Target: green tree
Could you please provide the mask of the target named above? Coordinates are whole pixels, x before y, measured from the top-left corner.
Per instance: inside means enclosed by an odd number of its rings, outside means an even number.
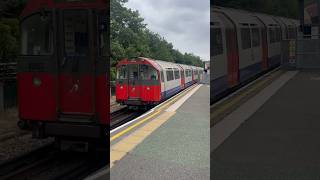
[[[172,44],[168,42],[162,37],[158,34],[151,31],[147,28],[143,18],[140,16],[139,12],[125,7],[124,5],[128,0],[110,0],[111,9],[110,18],[111,31],[110,35],[111,43],[111,62],[112,68],[111,79],[115,79],[115,72],[114,68],[117,62],[125,58],[129,58],[141,56],[148,57],[155,59],[191,65],[202,66],[201,58],[192,54],[187,53],[183,54],[174,48]]]

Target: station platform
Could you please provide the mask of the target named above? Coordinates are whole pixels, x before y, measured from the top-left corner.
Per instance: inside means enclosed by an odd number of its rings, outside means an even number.
[[[306,179],[311,180],[316,179],[320,179],[320,85],[320,71],[287,71],[282,74],[266,87],[249,99],[244,102],[232,112],[228,114],[221,120],[211,128],[211,151],[210,155],[211,163],[211,178],[215,179],[224,180],[236,179],[239,180],[271,180],[284,179],[297,180]]]
[[[210,154],[210,135],[209,118],[210,114],[209,105],[209,85],[205,84],[195,85],[187,91],[182,93],[181,96],[174,97],[170,100],[152,110],[153,112],[139,119],[127,127],[123,127],[115,132],[111,132],[110,169],[106,170],[105,176],[95,177],[99,179],[109,178],[109,173],[112,180],[117,180],[130,179],[134,180],[181,179],[210,179],[210,159],[208,158]]]

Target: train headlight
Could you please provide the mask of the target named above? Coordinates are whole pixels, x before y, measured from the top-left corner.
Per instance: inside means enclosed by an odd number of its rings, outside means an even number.
[[[123,86],[120,86],[120,89],[123,89]]]
[[[43,83],[42,82],[39,78],[35,77],[34,76],[32,81],[34,86],[38,87],[39,86]]]
[[[150,87],[145,88],[149,91],[150,89]]]

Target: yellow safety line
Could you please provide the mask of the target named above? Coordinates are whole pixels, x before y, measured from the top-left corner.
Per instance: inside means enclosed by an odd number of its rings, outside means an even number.
[[[136,123],[131,126],[130,126],[122,131],[111,137],[110,142],[116,139],[129,131],[143,123],[156,115],[160,113],[160,111],[156,111],[156,112],[142,120]]]
[[[195,84],[188,89],[186,91],[182,92],[172,99],[167,102],[166,102],[158,108],[157,109],[154,113],[150,115],[145,118],[121,131],[110,138],[110,142],[111,142],[125,134],[134,128],[145,122],[155,116],[159,114],[164,108],[168,106],[173,102],[182,96],[189,92],[194,88],[197,86]]]
[[[280,71],[276,71],[278,72],[274,74],[273,73],[271,77],[264,79],[263,79],[256,83],[250,86],[243,90],[241,90],[242,92],[238,95],[232,99],[232,101],[226,103],[221,105],[220,107],[216,107],[216,109],[212,108],[209,109],[211,109],[211,113],[210,117],[212,118],[209,118],[213,121],[214,118],[218,115],[225,111],[227,109],[238,103],[243,98],[247,95],[263,86],[266,82],[276,76],[282,72]],[[212,122],[211,125],[212,127],[213,123],[215,122]]]

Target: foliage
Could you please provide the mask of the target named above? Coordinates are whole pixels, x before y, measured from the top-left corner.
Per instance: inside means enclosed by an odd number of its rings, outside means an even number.
[[[19,41],[18,43],[19,35],[19,23],[17,19],[11,19],[3,18],[0,22],[0,35],[1,33],[0,40],[0,62],[6,62],[15,60],[16,56],[17,58],[18,53]]]
[[[299,5],[298,0],[247,0],[215,0],[214,4],[220,6],[245,9],[250,11],[259,12],[275,15],[287,17],[292,18],[298,18],[299,13],[298,9]]]
[[[0,1],[0,62],[16,61],[15,60],[18,55],[19,43],[20,34],[19,36],[19,22],[18,18],[26,2],[26,0],[2,0],[4,1]]]
[[[192,54],[188,53],[183,54],[174,48],[172,44],[168,42],[162,37],[159,34],[152,32],[147,28],[143,18],[140,16],[139,12],[125,7],[124,4],[129,0],[110,0],[110,13],[111,17],[110,19],[111,31],[110,35],[111,43],[111,67],[115,66],[118,61],[125,58],[131,58],[140,56],[167,61],[180,63],[198,66],[202,66],[202,62],[200,57]],[[111,79],[115,79],[115,73],[113,68],[112,68]]]

